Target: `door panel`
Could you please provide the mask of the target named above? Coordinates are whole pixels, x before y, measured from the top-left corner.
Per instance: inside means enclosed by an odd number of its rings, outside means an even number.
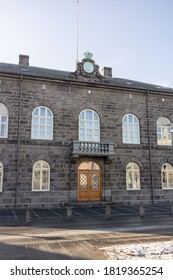
[[[79,173],[78,192],[78,199],[82,201],[97,201],[101,200],[101,184],[100,180],[101,172],[99,171],[84,170],[80,170]]]
[[[88,179],[88,173],[81,173],[80,171],[79,176],[79,200],[88,200],[88,188],[89,184]]]
[[[89,175],[90,191],[90,200],[100,200],[100,172],[94,173],[96,172],[92,172],[92,174],[90,171]]]

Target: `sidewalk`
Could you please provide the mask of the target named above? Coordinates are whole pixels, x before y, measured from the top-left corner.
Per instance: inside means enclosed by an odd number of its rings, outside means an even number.
[[[96,260],[107,259],[99,248],[119,244],[129,244],[135,242],[151,242],[161,240],[173,240],[173,218],[171,214],[163,211],[161,216],[157,210],[155,215],[148,214],[143,218],[141,218],[135,213],[127,215],[132,209],[128,208],[124,214],[118,215],[119,214],[113,215],[111,219],[105,219],[105,216],[101,214],[102,209],[89,209],[90,216],[82,211],[74,216],[71,221],[68,220],[57,215],[50,217],[41,216],[42,212],[35,212],[40,214],[40,218],[35,218],[28,226],[24,219],[19,219],[20,214],[13,224],[5,223],[1,214],[0,219],[0,259],[17,260],[37,260],[35,259],[44,260]]]

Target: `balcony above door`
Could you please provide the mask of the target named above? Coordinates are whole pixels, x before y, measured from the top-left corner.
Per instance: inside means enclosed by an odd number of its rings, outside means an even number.
[[[114,143],[108,142],[97,142],[79,141],[73,141],[71,144],[71,154],[74,156],[83,156],[81,155],[88,156],[103,156],[107,157],[115,155],[114,147]]]

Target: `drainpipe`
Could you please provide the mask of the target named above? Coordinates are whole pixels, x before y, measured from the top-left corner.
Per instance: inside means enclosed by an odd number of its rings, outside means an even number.
[[[150,125],[149,108],[149,96],[150,92],[148,89],[146,99],[147,110],[147,114],[148,130],[148,135],[149,149],[149,153],[150,169],[150,173],[151,189],[151,199],[153,205],[154,203],[154,189],[153,172],[153,168],[152,155],[151,138],[151,129]]]
[[[23,75],[21,72],[20,79],[20,84],[19,101],[19,112],[18,129],[18,134],[17,151],[17,165],[16,180],[16,184],[15,201],[15,208],[17,208],[18,189],[19,183],[19,178],[20,162],[20,157],[21,141],[21,117],[22,101],[23,85]],[[22,69],[21,70],[22,72]]]
[[[105,197],[106,192],[105,187],[105,160],[107,159],[104,159],[103,162],[103,166],[102,179],[102,188],[103,196],[105,196],[101,199],[105,202],[106,198]]]
[[[69,165],[68,163],[69,167],[69,177],[68,175],[69,181],[69,187],[68,192],[67,203],[70,203],[71,193],[71,159],[69,156]]]

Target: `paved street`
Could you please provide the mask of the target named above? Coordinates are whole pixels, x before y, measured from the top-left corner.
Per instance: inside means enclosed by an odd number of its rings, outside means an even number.
[[[128,206],[120,206],[112,207],[112,214],[111,219],[105,219],[105,209],[100,207],[80,208],[73,208],[72,220],[66,220],[66,209],[50,209],[42,210],[35,209],[32,214],[32,220],[31,224],[26,224],[25,218],[26,214],[24,210],[0,210],[0,259],[19,260],[17,259],[32,260],[40,259],[59,260],[75,259],[86,260],[107,259],[99,248],[117,244],[127,244],[135,242],[151,242],[161,240],[173,240],[173,218],[170,205],[157,205],[146,207],[146,216],[142,218],[139,217],[139,211],[138,207]]]

